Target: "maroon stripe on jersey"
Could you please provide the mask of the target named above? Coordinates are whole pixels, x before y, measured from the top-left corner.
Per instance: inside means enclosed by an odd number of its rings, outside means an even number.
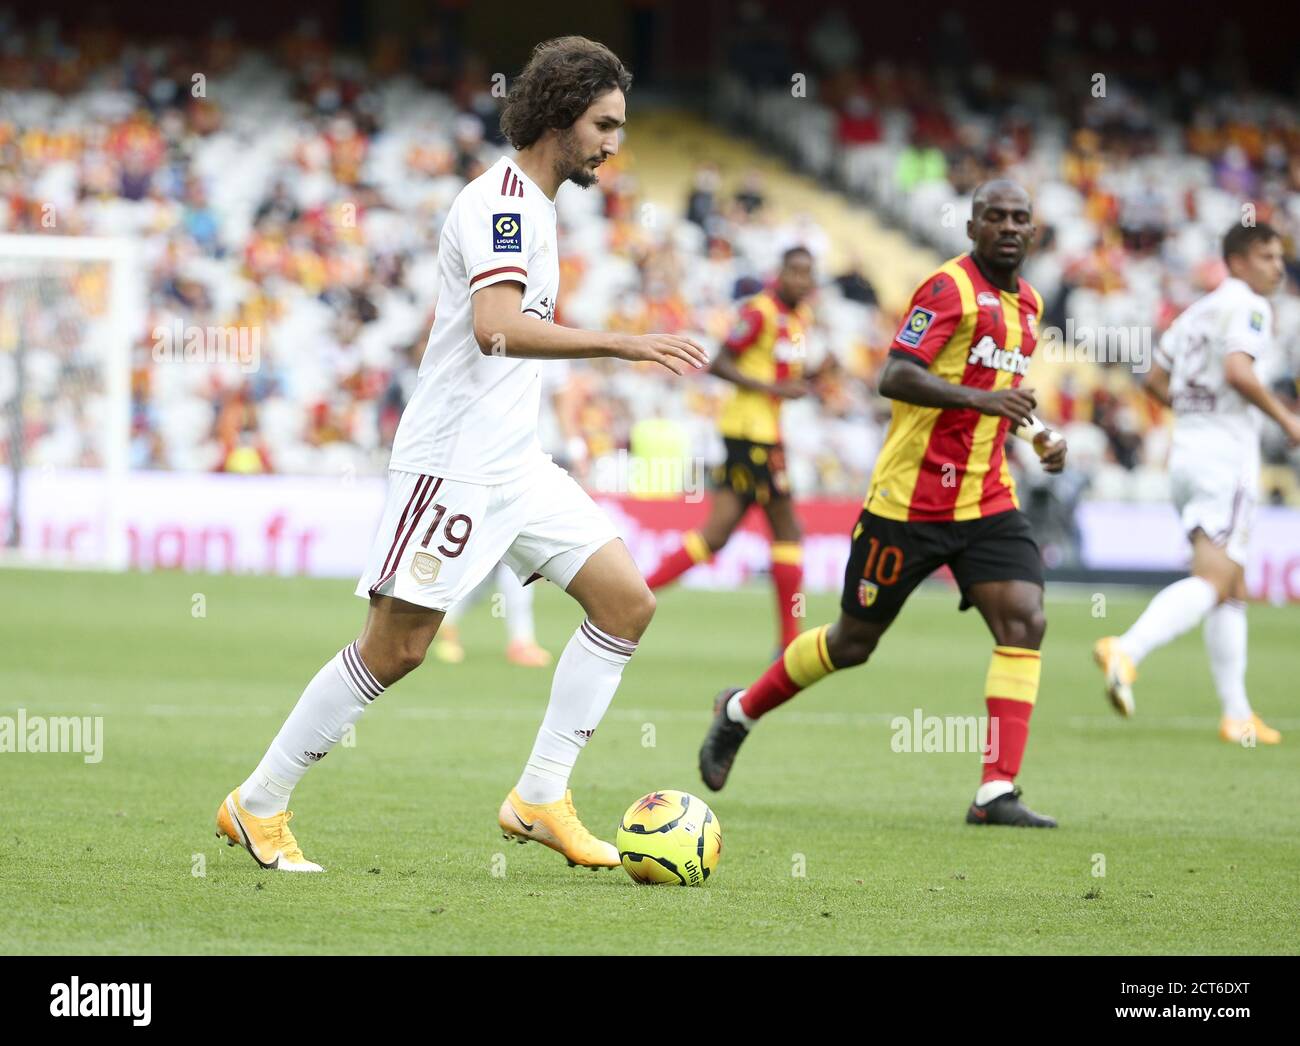
[[[509,190],[508,188],[512,174],[512,173],[508,165],[504,170],[503,175],[503,180],[500,195],[508,195]]]
[[[391,567],[374,587],[378,588],[385,584],[396,571],[406,547],[417,528],[424,511],[428,508],[443,482],[441,478],[426,477],[422,477],[430,482],[415,506],[414,515],[394,558]]]
[[[407,517],[412,505],[416,500],[421,486],[427,477],[421,476],[417,481],[399,520],[393,540],[381,570],[381,577],[386,576],[392,556],[403,531]]]
[[[512,188],[512,194],[521,198],[524,195],[522,182],[516,174]]]
[[[478,281],[495,276],[499,274],[508,272],[517,273],[527,279],[527,273],[526,269],[516,266],[504,266],[488,270],[470,279],[469,287],[472,287]]]

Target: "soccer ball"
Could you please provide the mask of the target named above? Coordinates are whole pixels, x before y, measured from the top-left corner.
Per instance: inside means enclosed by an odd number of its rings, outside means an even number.
[[[701,886],[716,869],[722,845],[720,824],[708,805],[691,794],[673,790],[660,790],[649,793],[635,802],[623,816],[616,838],[622,865],[632,879],[642,884],[676,884],[686,886]]]

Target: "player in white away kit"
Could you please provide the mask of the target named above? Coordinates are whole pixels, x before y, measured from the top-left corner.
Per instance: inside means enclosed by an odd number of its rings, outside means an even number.
[[[522,775],[499,809],[499,824],[511,839],[541,841],[578,866],[618,866],[617,848],[592,836],[577,818],[568,789],[569,774],[613,697],[622,673],[654,611],[654,598],[611,524],[580,486],[540,451],[538,432],[541,360],[601,357],[657,362],[677,374],[708,366],[706,352],[688,339],[664,335],[631,336],[563,328],[553,324],[559,282],[554,198],[565,180],[587,187],[597,182],[596,168],[617,150],[631,76],[608,48],[581,37],[562,37],[539,45],[509,92],[500,123],[519,156],[501,160],[460,192],[446,217],[439,245],[440,288],[436,316],[411,400],[404,410],[394,442],[384,514],[356,593],[370,600],[362,635],[338,653],[311,681],[255,771],[218,808],[218,835],[246,848],[261,866],[286,871],[321,871],[304,856],[288,827],[291,788],[386,688],[420,665],[447,609],[473,590],[502,559],[524,580],[539,574],[565,589],[587,613],[557,662],[548,708]]]
[[[1128,718],[1134,711],[1132,688],[1139,661],[1204,619],[1204,637],[1222,709],[1220,736],[1229,742],[1276,744],[1282,736],[1253,713],[1245,689],[1247,638],[1244,573],[1259,482],[1261,411],[1281,425],[1293,444],[1300,444],[1300,423],[1257,378],[1254,364],[1264,361],[1271,343],[1272,310],[1267,297],[1280,288],[1284,275],[1282,244],[1275,229],[1264,224],[1234,227],[1224,236],[1224,256],[1230,275],[1216,290],[1195,302],[1180,315],[1161,339],[1146,388],[1175,414],[1170,469],[1175,505],[1193,548],[1192,575],[1162,590],[1123,636],[1102,638],[1094,647],[1094,657],[1106,676],[1106,693],[1117,711]]]

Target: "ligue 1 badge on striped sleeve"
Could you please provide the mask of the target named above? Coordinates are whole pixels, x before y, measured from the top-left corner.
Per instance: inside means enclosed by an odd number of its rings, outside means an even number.
[[[521,228],[520,213],[498,213],[493,215],[492,227],[493,231],[493,253],[510,252],[521,252]]]
[[[914,348],[918,346],[922,338],[934,319],[936,313],[920,306],[914,306],[906,321],[896,337],[896,341]]]
[[[859,580],[858,591],[858,600],[861,606],[866,607],[872,606],[876,600],[879,590],[878,585],[865,579]]]
[[[426,552],[421,551],[416,553],[413,558],[410,570],[413,577],[419,584],[430,584],[437,578],[441,564],[441,560]]]

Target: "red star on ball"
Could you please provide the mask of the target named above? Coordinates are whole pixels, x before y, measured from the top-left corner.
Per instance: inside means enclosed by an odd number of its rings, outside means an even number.
[[[661,805],[667,806],[670,803],[664,797],[662,793],[654,793],[644,797],[637,805],[635,812],[640,812],[646,810],[651,810]]]

